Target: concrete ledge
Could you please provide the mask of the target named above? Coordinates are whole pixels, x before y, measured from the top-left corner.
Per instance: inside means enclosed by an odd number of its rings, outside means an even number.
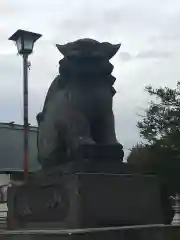
[[[180,226],[165,225],[159,224],[161,225],[149,225],[125,227],[117,227],[97,228],[75,229],[62,230],[58,229],[50,230],[46,229],[32,230],[34,229],[28,230],[20,230],[10,231],[6,230],[4,231],[0,231],[0,239],[3,239],[4,236],[6,240],[39,240],[43,239],[48,240],[76,240],[97,240],[101,239],[106,240],[160,240],[180,240]]]

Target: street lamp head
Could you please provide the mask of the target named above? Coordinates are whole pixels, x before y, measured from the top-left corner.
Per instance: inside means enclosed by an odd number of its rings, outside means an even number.
[[[14,41],[15,41],[17,46],[18,52],[18,53],[22,55],[26,54],[28,55],[32,53],[34,44],[36,40],[37,40],[43,35],[35,33],[23,30],[18,30],[8,39]]]

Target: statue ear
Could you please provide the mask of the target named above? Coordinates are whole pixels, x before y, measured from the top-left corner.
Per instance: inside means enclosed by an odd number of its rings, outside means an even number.
[[[114,45],[107,42],[103,42],[102,44],[101,42],[102,50],[104,53],[108,58],[109,59],[110,59],[116,54],[119,49],[121,45],[122,44],[114,44]]]
[[[56,44],[57,49],[59,50],[61,54],[63,54],[64,57],[71,57],[75,56],[73,57],[79,56],[79,51],[73,48],[73,47],[72,43],[68,43],[64,45],[62,45]]]
[[[56,44],[56,46],[60,53],[64,55],[63,56],[69,55],[68,54],[68,48],[66,44],[64,45],[62,45]]]

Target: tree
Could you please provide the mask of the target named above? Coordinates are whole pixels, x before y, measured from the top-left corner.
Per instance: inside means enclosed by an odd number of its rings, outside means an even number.
[[[132,165],[138,170],[141,172],[148,173],[150,171],[150,167],[149,164],[151,164],[152,154],[153,153],[149,151],[149,146],[144,146],[146,145],[140,144],[139,143],[132,147],[132,148],[128,157],[127,158],[127,162],[131,165]]]
[[[139,165],[140,169],[147,173],[152,173],[157,175],[161,177],[169,186],[172,191],[180,191],[180,82],[178,82],[176,88],[172,89],[167,87],[157,89],[153,89],[153,86],[148,86],[144,89],[151,95],[149,96],[155,97],[155,100],[150,102],[150,104],[144,115],[137,125],[140,131],[140,135],[146,140],[147,144],[138,145],[132,148],[131,152],[127,160],[130,164],[134,164]]]
[[[154,144],[158,145],[162,147],[167,147],[172,149],[176,151],[178,156],[180,149],[180,81],[175,89],[171,89],[167,87],[157,89],[153,89],[152,86],[148,86],[144,89],[152,96],[157,98],[157,102],[151,101],[149,108],[145,111],[145,115],[141,121],[139,121],[137,125],[140,131],[140,135],[146,140],[147,140],[150,145]]]

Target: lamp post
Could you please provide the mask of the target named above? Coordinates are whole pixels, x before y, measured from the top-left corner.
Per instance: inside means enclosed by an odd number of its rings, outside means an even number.
[[[31,32],[30,32],[23,30],[18,30],[8,39],[14,41],[15,41],[18,51],[19,54],[22,55],[23,59],[23,98],[24,126],[24,145],[23,160],[24,180],[26,181],[28,178],[28,171],[29,173],[28,166],[28,155],[29,151],[28,142],[29,129],[28,116],[28,56],[32,53],[34,44],[36,40],[37,40],[43,35]]]

